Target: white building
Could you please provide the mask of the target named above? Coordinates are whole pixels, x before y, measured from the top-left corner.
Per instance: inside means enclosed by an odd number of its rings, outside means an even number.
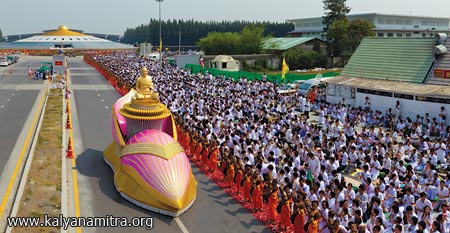
[[[426,37],[433,36],[434,33],[439,32],[450,33],[450,18],[436,17],[430,17],[407,15],[384,14],[374,13],[368,13],[366,14],[351,14],[347,15],[349,20],[360,19],[364,19],[370,21],[375,26],[374,30],[377,37]],[[295,24],[295,29],[289,33],[294,36],[304,37],[309,36],[313,36],[324,39],[325,37],[323,30],[325,26],[322,22],[322,17],[312,17],[314,18],[291,19],[286,21]]]

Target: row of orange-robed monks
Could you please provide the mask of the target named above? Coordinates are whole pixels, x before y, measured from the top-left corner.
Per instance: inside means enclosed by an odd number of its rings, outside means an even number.
[[[319,228],[320,214],[318,209],[313,210],[307,209],[305,203],[297,197],[294,202],[293,198],[288,195],[289,187],[278,186],[276,179],[272,179],[270,174],[266,182],[260,177],[258,171],[249,166],[243,167],[238,157],[219,149],[217,141],[213,140],[209,141],[197,131],[191,131],[181,122],[177,120],[177,140],[184,148],[187,156],[193,161],[198,162],[208,172],[213,172],[218,169],[224,174],[227,185],[232,191],[236,191],[238,196],[243,196],[243,203],[252,203],[253,212],[257,212],[264,211],[264,205],[267,205],[267,211],[269,215],[269,220],[265,223],[271,225],[278,224],[280,230],[285,230],[297,232],[309,232],[314,233],[319,232]],[[291,211],[291,206],[294,203],[293,211]],[[222,158],[219,161],[219,152]],[[266,197],[266,203],[262,200]],[[278,197],[281,192],[282,198]]]

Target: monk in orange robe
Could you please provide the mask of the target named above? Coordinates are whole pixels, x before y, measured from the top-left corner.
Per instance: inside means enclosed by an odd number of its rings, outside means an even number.
[[[197,139],[194,133],[192,136],[190,149],[191,159],[194,160],[195,160],[195,152],[198,144]]]
[[[251,196],[250,192],[251,188],[251,177],[247,174],[245,178],[243,186],[244,200],[246,202],[251,202]]]
[[[304,227],[306,222],[306,216],[307,216],[305,204],[303,202],[299,204],[301,205],[300,206],[297,210],[296,208],[297,214],[294,221],[294,233],[305,233]]]
[[[268,199],[268,205],[270,220],[271,223],[275,223],[276,219],[277,221],[278,215],[277,208],[279,200],[278,195],[278,190],[275,188],[274,188]]]
[[[216,146],[215,150],[214,148],[212,152],[210,155],[209,164],[209,168],[212,173],[217,167],[218,162],[218,158],[219,150]]]
[[[319,212],[315,212],[311,222],[310,222],[308,226],[308,231],[306,232],[311,233],[318,233],[319,231],[319,226],[320,214]]]
[[[201,158],[201,153],[203,149],[203,144],[201,140],[199,138],[198,143],[196,147],[195,152],[193,156],[193,158],[195,161],[199,161]]]
[[[290,216],[291,218],[290,201],[286,199],[283,202],[281,210],[281,214],[280,219],[281,217],[280,227],[281,229],[286,230],[291,225],[291,221]]]
[[[243,173],[242,169],[238,166],[237,167],[236,176],[235,181],[236,179],[237,194],[241,193],[242,188],[241,186],[241,182],[243,177]]]
[[[257,180],[257,181],[253,190],[252,195],[254,210],[257,211],[262,211],[263,206],[262,191],[262,185],[260,180]]]
[[[227,170],[227,185],[231,188],[233,188],[234,184],[234,180],[235,172],[234,164],[230,163]]]
[[[207,144],[205,144],[205,146],[203,150],[202,149],[202,154],[200,155],[202,155],[201,159],[202,157],[202,162],[201,166],[208,167],[209,158],[208,160],[209,152],[210,152],[209,145]]]
[[[185,138],[184,140],[185,144],[184,146],[186,151],[186,155],[191,156],[191,152],[190,139],[191,141],[189,133],[187,130],[184,134],[185,135],[184,138]]]

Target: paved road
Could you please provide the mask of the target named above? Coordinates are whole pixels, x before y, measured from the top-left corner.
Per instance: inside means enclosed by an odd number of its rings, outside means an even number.
[[[102,151],[112,140],[109,119],[112,105],[120,96],[101,75],[78,58],[70,58],[69,63],[70,67],[73,96],[71,104],[73,117],[76,159],[76,168],[78,172],[78,179],[81,216],[101,216],[112,215],[117,217],[124,216],[129,218],[134,217],[154,217],[153,232],[182,232],[177,220],[145,210],[133,205],[121,197],[114,188],[112,171],[104,162],[102,158]],[[198,183],[198,191],[196,203],[184,214],[178,218],[189,232],[270,232],[245,209],[231,198],[193,166],[193,170]],[[108,228],[100,229],[91,229],[85,228],[82,232],[142,232],[143,228],[115,229]]]
[[[0,67],[0,149],[0,202],[3,202],[7,192],[6,191],[9,184],[12,179],[14,170],[18,161],[23,148],[28,146],[23,144],[25,144],[26,138],[32,126],[32,120],[37,110],[37,106],[44,91],[44,81],[40,80],[30,80],[27,75],[27,66],[38,67],[42,61],[50,61],[50,57],[23,57],[19,63],[6,67]],[[9,193],[6,207],[3,213],[0,213],[3,217],[0,221],[0,231],[4,230],[3,225],[5,217],[9,214],[11,201],[14,196],[15,191]],[[14,179],[16,184],[19,179]],[[11,68],[13,73],[9,74]]]

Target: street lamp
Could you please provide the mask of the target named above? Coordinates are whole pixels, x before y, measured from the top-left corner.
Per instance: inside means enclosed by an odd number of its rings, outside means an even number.
[[[159,3],[159,31],[160,47],[160,58],[159,58],[161,62],[162,54],[162,43],[161,28],[161,2],[165,1],[163,0],[157,0],[155,1]]]

